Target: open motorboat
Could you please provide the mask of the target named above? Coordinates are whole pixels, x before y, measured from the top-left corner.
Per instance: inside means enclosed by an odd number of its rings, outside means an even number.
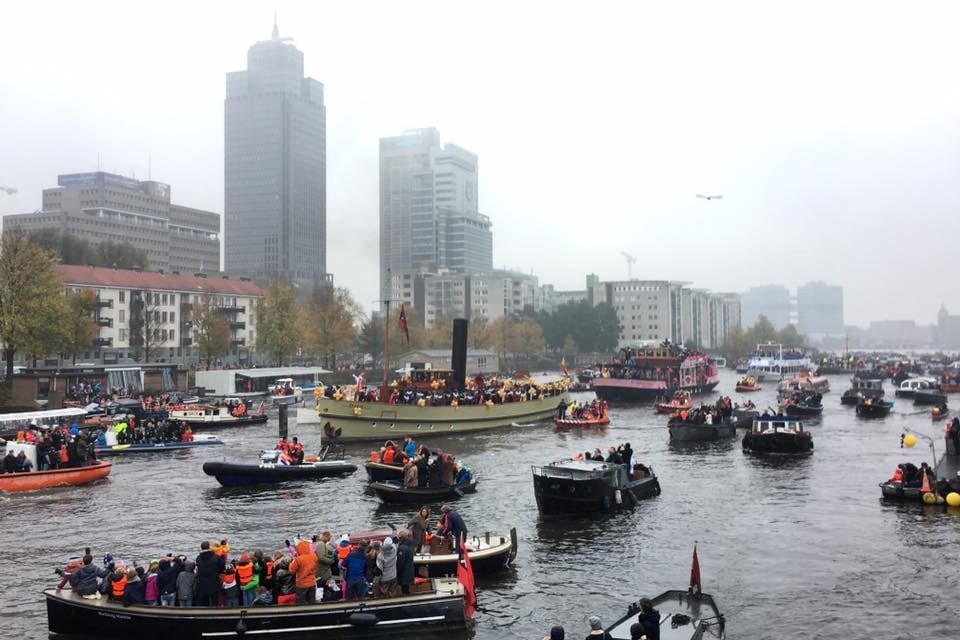
[[[867,397],[861,398],[856,407],[856,416],[863,418],[873,418],[884,417],[888,415],[894,406],[894,402],[885,400],[881,397]]]
[[[269,388],[271,404],[276,405],[287,405],[298,404],[303,401],[303,388],[295,384],[293,378],[279,378]]]
[[[655,411],[658,413],[667,413],[671,414],[676,412],[685,411],[689,411],[693,406],[691,395],[688,391],[680,390],[675,392],[672,398],[668,401],[657,401],[655,404]]]
[[[815,392],[796,392],[785,399],[781,405],[781,410],[785,415],[793,417],[807,417],[818,416],[823,412],[822,398],[820,394]]]
[[[13,493],[34,491],[56,487],[84,485],[95,482],[108,476],[111,471],[111,463],[107,461],[95,460],[91,464],[78,467],[70,467],[41,471],[31,471],[12,473],[0,473],[0,492]],[[15,442],[7,442],[4,455],[12,451],[16,456],[22,451],[25,458],[30,461],[32,469],[38,469],[37,448],[33,443]]]
[[[475,575],[489,575],[503,570],[513,563],[517,556],[518,541],[516,529],[512,528],[508,534],[486,532],[480,535],[473,535],[466,540],[466,547],[469,553],[471,565]],[[414,554],[414,565],[418,575],[436,577],[456,574],[460,556],[453,549],[451,540],[428,534],[426,544]],[[377,540],[381,541],[388,537],[393,537],[396,541],[398,531],[395,527],[350,533],[349,538],[350,544],[357,544],[363,540],[372,541]]]
[[[855,406],[863,398],[882,398],[885,394],[882,384],[882,380],[872,379],[863,379],[855,377],[851,379],[851,387],[843,392],[841,399],[841,404]]]
[[[744,376],[739,379],[735,388],[736,392],[740,393],[761,391],[761,387],[755,377],[751,376]]]
[[[733,438],[736,434],[736,425],[731,421],[722,420],[717,416],[715,422],[697,422],[684,420],[678,414],[670,418],[668,425],[669,438],[671,442],[687,442],[714,441],[726,438]],[[712,420],[714,416],[707,415]]]
[[[385,503],[395,504],[399,503],[416,504],[420,505],[440,502],[461,497],[465,494],[477,492],[477,480],[470,479],[452,486],[405,487],[401,481],[391,480],[380,482],[371,482],[367,488],[374,493]]]
[[[329,477],[346,475],[356,471],[357,466],[339,459],[330,460],[322,459],[301,464],[284,464],[279,461],[281,452],[277,450],[261,451],[261,459],[260,464],[220,462],[205,462],[202,468],[205,474],[215,477],[221,485],[229,487],[262,484],[271,484],[290,481],[315,480]]]
[[[198,404],[182,405],[169,409],[169,420],[187,424],[194,428],[198,427],[208,429],[253,425],[266,423],[268,418],[262,403],[255,407],[252,401],[236,398],[228,398],[213,404]]]

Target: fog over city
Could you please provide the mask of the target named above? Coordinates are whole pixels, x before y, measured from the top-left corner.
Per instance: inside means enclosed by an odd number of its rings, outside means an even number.
[[[958,82],[960,6],[954,3],[830,2],[619,3],[275,2],[9,3],[3,9],[0,185],[18,190],[0,194],[0,214],[40,209],[42,188],[55,186],[58,174],[100,169],[168,183],[180,204],[223,212],[225,73],[244,68],[249,45],[270,37],[275,11],[281,36],[292,38],[305,57],[306,73],[326,88],[328,271],[369,311],[378,295],[378,140],[412,128],[437,127],[445,141],[464,146],[479,156],[479,210],[493,221],[494,265],[532,273],[561,289],[582,289],[587,272],[611,281],[628,277],[622,250],[636,256],[635,278],[684,280],[715,291],[743,291],[754,285],[781,283],[792,288],[813,279],[844,286],[845,321],[859,326],[880,318],[933,322],[941,303],[960,314],[960,291],[953,276],[960,225],[960,86]],[[697,199],[696,194],[723,194],[723,199]]]

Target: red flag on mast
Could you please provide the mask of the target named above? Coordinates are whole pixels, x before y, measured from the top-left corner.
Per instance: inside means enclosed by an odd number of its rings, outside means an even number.
[[[398,322],[398,328],[406,337],[407,344],[409,345],[410,339],[405,311],[403,303],[401,305]]]
[[[457,569],[457,574],[458,582],[463,585],[465,594],[464,603],[464,614],[466,618],[472,619],[476,606],[477,601],[475,591],[475,585],[474,576],[471,563],[465,543],[465,539],[461,534],[460,545],[461,557]]]
[[[694,587],[696,587],[696,593],[699,595],[702,591],[700,569],[696,544],[695,543],[690,576],[690,592],[693,592]]]

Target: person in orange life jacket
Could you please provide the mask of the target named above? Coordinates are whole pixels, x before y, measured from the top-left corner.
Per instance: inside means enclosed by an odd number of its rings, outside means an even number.
[[[109,594],[111,600],[122,602],[124,597],[125,588],[128,580],[127,573],[124,566],[120,565],[115,568],[108,577],[106,581],[110,589]]]
[[[316,586],[316,569],[317,559],[315,554],[312,550],[309,542],[305,540],[299,540],[296,545],[297,557],[290,563],[289,570],[296,575],[296,594],[298,603],[310,603],[315,602]]]
[[[286,436],[283,436],[278,442],[276,449],[282,452],[289,452],[289,444],[287,440]]]
[[[197,606],[216,606],[220,591],[220,583],[219,574],[225,569],[225,560],[210,549],[209,541],[202,541],[201,546],[201,552],[197,557],[195,561],[197,569],[197,583],[194,601]]]
[[[304,458],[303,447],[296,436],[293,439],[289,452],[292,459],[292,464],[302,464]]]
[[[336,550],[337,558],[336,564],[330,569],[336,571],[337,574],[344,575],[342,570],[344,561],[352,549],[351,550],[351,545],[347,534],[343,534],[338,542]]]
[[[259,567],[250,557],[247,553],[243,553],[236,565],[236,570],[243,606],[251,606],[257,594],[257,589],[260,577]]]
[[[393,464],[396,452],[394,443],[392,441],[388,441],[382,451],[380,458],[380,462],[384,464]]]
[[[224,572],[219,576],[223,595],[224,606],[229,608],[239,606],[240,600],[240,589],[237,574],[233,564],[226,564],[224,568]]]

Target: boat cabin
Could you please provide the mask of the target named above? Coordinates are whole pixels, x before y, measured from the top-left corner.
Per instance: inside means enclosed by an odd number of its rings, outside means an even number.
[[[804,431],[802,421],[792,418],[784,416],[766,417],[762,416],[754,419],[752,430],[753,435],[766,435],[776,433],[788,433],[797,434]]]
[[[918,377],[919,378],[912,378],[902,381],[897,389],[900,391],[915,392],[921,390],[936,388],[936,383],[935,379]]]
[[[549,479],[563,479],[577,481],[594,481],[599,480],[608,485],[615,488],[622,486],[631,479],[626,465],[620,465],[592,460],[580,460],[566,459],[543,466],[533,466],[533,475]]]
[[[854,391],[874,393],[879,393],[883,392],[883,382],[879,379],[864,379],[857,377],[851,378],[852,388]]]

